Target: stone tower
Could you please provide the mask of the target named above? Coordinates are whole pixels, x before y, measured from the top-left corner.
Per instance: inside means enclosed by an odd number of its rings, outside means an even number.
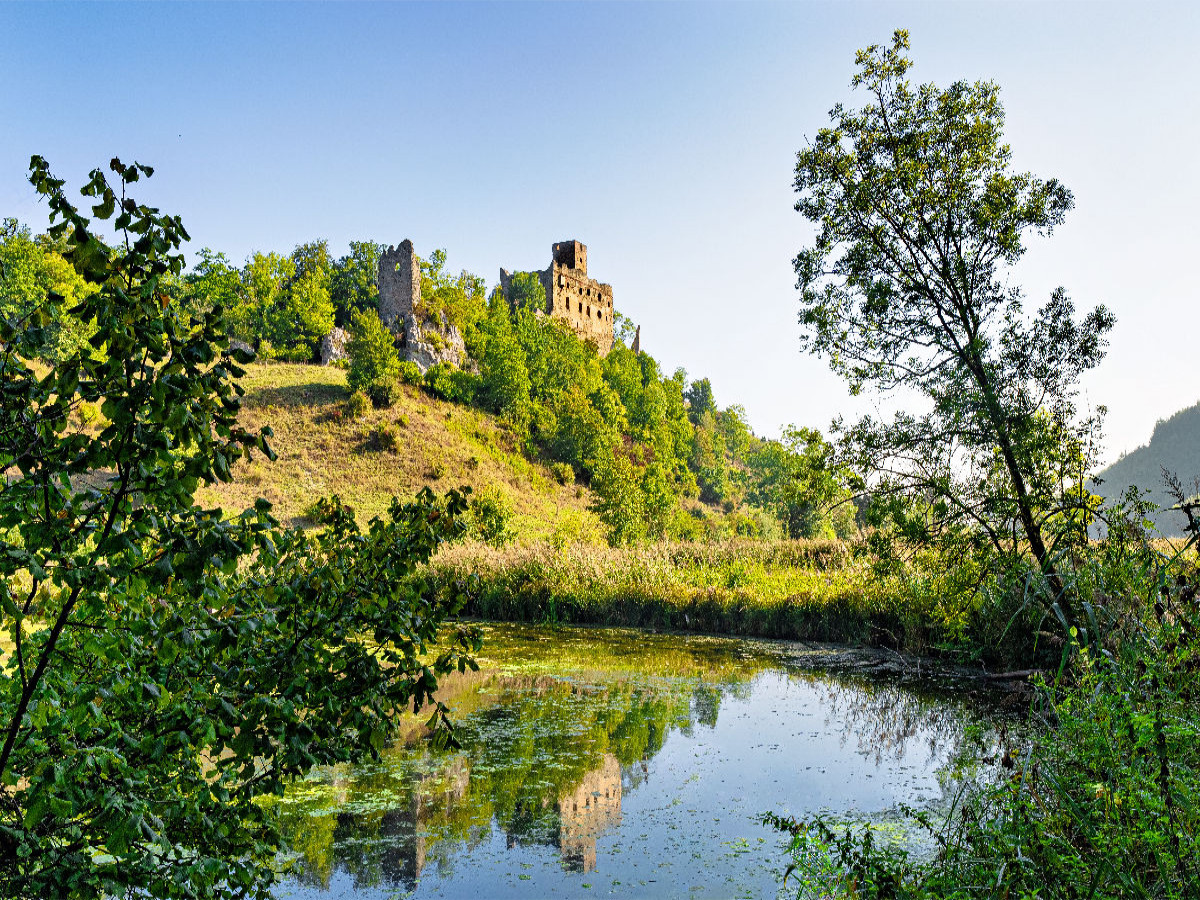
[[[565,321],[585,340],[590,339],[595,342],[602,357],[611,350],[613,342],[613,302],[612,287],[589,278],[587,272],[587,247],[579,241],[571,240],[552,244],[552,262],[548,268],[537,273],[546,293],[545,313]],[[508,294],[512,274],[501,268],[500,278],[502,289]]]
[[[403,358],[415,363],[422,373],[438,363],[447,363],[461,368],[468,360],[463,340],[457,328],[446,320],[444,315],[432,316],[421,306],[421,280],[420,263],[410,240],[406,239],[397,246],[389,248],[381,254],[377,275],[379,316],[384,325],[402,340],[400,346]]]
[[[406,239],[399,246],[389,247],[380,257],[377,278],[379,297],[379,316],[385,326],[394,331],[402,330],[406,318],[412,317],[414,310],[418,307],[421,297],[420,266],[411,241]]]

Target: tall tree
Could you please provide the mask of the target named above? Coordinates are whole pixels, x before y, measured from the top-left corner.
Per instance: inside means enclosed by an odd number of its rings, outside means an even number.
[[[912,85],[904,78],[910,67],[908,32],[896,31],[890,49],[876,45],[859,52],[853,86],[868,95],[861,110],[835,106],[828,126],[796,157],[796,209],[819,227],[815,242],[796,257],[804,347],[826,357],[856,393],[867,385],[884,392],[900,389],[923,397],[925,412],[899,414],[889,423],[867,418],[847,433],[861,467],[881,473],[876,489],[911,501],[895,507],[916,537],[980,536],[1004,554],[1030,549],[1057,595],[1063,590],[1052,557],[1056,537],[1081,534],[1071,513],[1090,502],[1081,490],[1099,425],[1098,415],[1079,420],[1075,403],[1079,376],[1100,362],[1114,318],[1101,306],[1076,322],[1073,305],[1060,288],[1030,320],[1024,315],[1020,290],[1008,284],[1007,271],[1023,254],[1029,234],[1048,234],[1074,205],[1071,193],[1058,181],[1010,171],[1011,150],[1003,141],[1004,114],[994,82]],[[1042,475],[1049,443],[1069,443],[1068,452],[1053,454],[1074,468],[1053,478]]]
[[[231,335],[258,348],[263,340],[273,343],[285,285],[295,276],[295,266],[292,260],[274,252],[265,253],[255,252],[247,261],[242,271],[242,282],[241,303],[229,311],[229,330]]]
[[[209,310],[216,306],[227,311],[236,310],[242,303],[242,291],[241,274],[224,253],[216,252],[206,247],[199,251],[199,258],[184,278],[189,296],[189,307],[197,311]]]

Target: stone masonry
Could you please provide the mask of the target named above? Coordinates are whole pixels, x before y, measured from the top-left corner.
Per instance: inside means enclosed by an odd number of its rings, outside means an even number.
[[[587,272],[587,247],[578,241],[571,240],[552,244],[552,261],[548,269],[536,272],[546,292],[545,313],[565,321],[583,338],[595,341],[600,355],[604,356],[611,350],[613,342],[613,304],[612,287],[589,278]],[[500,269],[501,287],[508,296],[512,275],[508,271]]]
[[[437,363],[448,363],[461,368],[467,361],[466,349],[458,329],[444,320],[434,322],[426,318],[421,308],[421,278],[420,265],[411,240],[407,239],[397,246],[388,248],[380,257],[377,279],[379,292],[378,311],[382,323],[401,339],[402,356],[416,364],[422,373]]]
[[[420,279],[420,266],[411,241],[406,239],[398,247],[390,247],[380,256],[377,280],[379,295],[379,315],[384,325],[389,328],[403,327],[404,318],[412,316],[420,301],[421,296]]]

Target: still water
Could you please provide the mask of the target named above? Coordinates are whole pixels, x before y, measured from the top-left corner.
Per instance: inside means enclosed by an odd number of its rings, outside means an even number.
[[[823,664],[825,651],[794,644],[648,634],[621,630],[557,629],[487,625],[480,673],[448,683],[445,699],[455,712],[461,750],[434,753],[415,736],[385,752],[378,762],[318,770],[290,789],[281,806],[293,869],[275,896],[309,900],[450,897],[771,897],[781,892],[783,838],[757,821],[765,810],[801,817],[821,812],[846,820],[900,823],[899,805],[944,809],[957,783],[957,758],[986,732],[986,719],[975,705],[921,682],[881,681],[831,672]]]

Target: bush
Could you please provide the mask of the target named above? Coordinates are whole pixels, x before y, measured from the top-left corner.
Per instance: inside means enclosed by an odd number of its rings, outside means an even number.
[[[558,550],[573,545],[584,545],[597,546],[606,544],[606,538],[599,519],[589,513],[584,513],[571,509],[565,509],[561,513],[555,523],[549,538],[551,545]]]
[[[667,535],[671,540],[688,541],[694,541],[702,539],[705,535],[705,527],[702,517],[682,509],[676,509],[673,514],[667,526]]]
[[[373,405],[379,408],[389,408],[395,403],[399,396],[399,384],[395,379],[371,383],[367,388],[367,395]]]
[[[410,360],[401,360],[399,363],[399,371],[398,380],[403,384],[421,385],[423,377],[419,366],[414,362]]]
[[[478,493],[469,503],[468,533],[488,544],[498,547],[510,542],[514,536],[510,524],[512,516],[512,504],[506,493],[496,486],[489,486]]]
[[[385,327],[374,310],[356,312],[352,321],[351,337],[346,347],[350,362],[346,383],[353,390],[363,390],[376,406],[385,407],[391,405],[395,400],[400,369],[400,361],[391,332]]]
[[[552,474],[558,483],[562,485],[570,485],[575,483],[575,472],[573,467],[569,463],[561,462],[551,464],[550,469]]]
[[[369,433],[368,442],[372,449],[379,452],[386,452],[397,453],[401,447],[398,433],[395,427],[386,423],[378,423]]]
[[[371,408],[371,400],[362,390],[355,390],[347,401],[345,407],[345,415],[351,419],[358,419],[365,415]]]
[[[436,397],[445,401],[463,404],[469,404],[474,401],[480,382],[478,376],[445,363],[438,363],[426,371],[423,381],[425,388]]]

